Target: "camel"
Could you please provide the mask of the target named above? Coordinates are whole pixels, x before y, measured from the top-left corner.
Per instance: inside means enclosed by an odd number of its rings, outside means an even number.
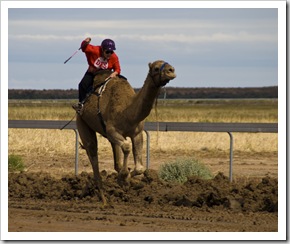
[[[121,77],[114,77],[105,82],[111,71],[98,72],[94,79],[95,92],[89,97],[84,105],[82,114],[77,114],[76,123],[83,146],[91,163],[94,175],[94,179],[104,205],[107,203],[99,170],[98,159],[98,145],[96,132],[107,138],[111,144],[114,158],[114,168],[118,173],[118,183],[125,182],[130,177],[141,174],[145,171],[142,161],[143,136],[144,120],[149,114],[160,91],[161,87],[165,86],[168,82],[176,77],[175,70],[171,65],[161,60],[149,63],[149,72],[142,88],[136,93],[127,80]],[[127,166],[130,150],[130,143],[128,138],[131,138],[135,169],[130,173]]]

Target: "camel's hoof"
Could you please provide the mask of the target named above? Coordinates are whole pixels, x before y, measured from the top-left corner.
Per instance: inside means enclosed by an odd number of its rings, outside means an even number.
[[[118,178],[122,179],[126,179],[131,177],[130,176],[129,170],[123,170],[123,169],[119,172],[118,177]]]
[[[137,176],[138,175],[142,175],[143,174],[145,170],[142,168],[138,169],[135,169],[130,173],[131,177]]]
[[[131,176],[129,172],[130,171],[121,170],[118,175],[118,176],[117,180],[119,185],[121,186],[125,186],[129,185],[129,183]]]
[[[130,180],[128,179],[123,180],[125,179],[118,179],[118,181],[117,182],[120,187],[129,187],[130,185]]]

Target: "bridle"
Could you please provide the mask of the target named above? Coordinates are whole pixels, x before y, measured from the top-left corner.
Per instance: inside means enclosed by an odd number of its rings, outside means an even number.
[[[159,73],[159,81],[161,81],[161,74],[163,70],[164,69],[166,64],[169,64],[166,62],[164,62],[160,68]]]
[[[162,72],[165,67],[166,64],[169,64],[166,62],[164,62],[161,66],[159,70],[159,73],[154,75],[150,75],[152,76],[152,78],[157,75],[159,75],[159,81],[161,81],[161,76]],[[153,78],[153,82],[156,87],[161,87],[162,85],[157,84],[159,85],[157,85],[154,80]]]
[[[164,68],[166,64],[169,64],[166,62],[164,62],[160,68],[159,74],[160,73],[161,75],[161,73]]]

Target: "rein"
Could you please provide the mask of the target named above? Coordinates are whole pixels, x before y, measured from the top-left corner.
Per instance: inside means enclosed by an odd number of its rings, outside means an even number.
[[[64,125],[64,126],[59,129],[62,130],[72,122],[76,115],[76,113],[75,113],[71,120]]]
[[[90,96],[90,95],[95,94],[98,98],[98,111],[97,113],[100,118],[102,126],[105,132],[106,132],[106,126],[103,119],[100,109],[100,98],[102,94],[105,90],[107,83],[110,81],[111,77],[110,77],[106,79],[105,80],[105,81],[98,85],[93,88],[91,92],[87,95],[84,101],[84,104],[87,101]],[[62,130],[71,123],[74,119],[76,115],[76,113],[75,113],[71,120],[64,125],[64,126],[59,129]],[[97,88],[99,88],[98,92],[95,92]]]
[[[159,129],[158,114],[157,106],[158,100],[158,95],[155,100],[155,102],[154,106],[156,118],[157,124],[157,144],[158,146],[159,138]],[[159,70],[159,73],[155,75],[159,75],[159,82],[161,79],[161,74],[163,70],[164,69],[166,64],[169,64],[166,62],[164,62],[161,66]],[[153,78],[153,82],[156,87],[159,88],[162,86],[160,85],[156,85],[154,81],[154,80]]]
[[[98,100],[98,108],[97,115],[99,116],[101,123],[103,129],[106,134],[106,125],[103,118],[102,114],[100,110],[100,99],[102,95],[106,88],[107,83],[111,80],[111,77],[110,77],[106,79],[104,83],[103,82],[98,91],[98,93],[94,93],[96,96],[97,94]]]

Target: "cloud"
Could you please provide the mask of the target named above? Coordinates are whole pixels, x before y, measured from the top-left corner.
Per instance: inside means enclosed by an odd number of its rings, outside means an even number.
[[[132,34],[128,34],[112,35],[111,39],[112,38],[119,40],[139,41],[150,42],[165,42],[184,43],[188,44],[203,43],[218,43],[222,42],[226,43],[233,42],[276,42],[278,41],[277,37],[269,34],[253,34],[246,32],[242,32],[229,34],[227,33],[218,32],[213,34],[203,35],[195,35],[195,36],[183,34],[146,34],[142,35]],[[87,33],[83,35],[51,35],[31,34],[9,35],[9,39],[13,40],[30,41],[39,41],[64,40],[69,41],[82,40],[86,37],[89,36],[96,39],[102,39],[108,36],[103,34],[95,35],[91,33]]]
[[[190,84],[190,80],[192,70],[201,77],[211,76],[213,80],[217,80],[216,76],[226,78],[222,72],[213,72],[213,69],[218,69],[234,76],[236,68],[245,68],[240,73],[247,75],[249,80],[254,81],[251,77],[259,77],[252,72],[256,68],[274,71],[273,70],[277,69],[278,31],[277,11],[269,9],[119,9],[9,9],[8,31],[9,45],[9,66],[14,68],[17,61],[17,71],[12,73],[10,77],[16,80],[24,79],[24,74],[30,78],[36,73],[28,71],[34,70],[35,64],[39,63],[38,69],[45,72],[50,68],[50,72],[68,72],[64,68],[71,68],[72,63],[87,66],[85,56],[81,51],[73,57],[68,66],[64,67],[63,63],[79,46],[82,40],[91,36],[93,45],[99,45],[104,38],[111,38],[116,41],[118,55],[121,61],[121,65],[125,75],[133,78],[137,72],[147,73],[147,63],[158,59],[162,59],[175,65],[177,70],[185,70],[188,74],[179,74],[176,80],[177,84],[185,84],[177,83],[179,79]],[[83,74],[85,68],[79,68],[78,73]],[[48,80],[44,86],[53,86]],[[21,74],[20,70],[23,66],[27,68]],[[205,82],[212,84],[209,77]],[[131,80],[143,80],[143,77]],[[278,79],[272,79],[274,84]],[[253,68],[249,73],[249,67]],[[203,69],[205,73],[198,71]],[[150,11],[150,18],[147,17]]]
[[[59,42],[60,38],[62,40],[70,41],[75,40],[81,40],[85,37],[80,35],[79,36],[69,35],[65,35],[61,36],[57,35],[45,35],[35,34],[37,35],[29,34],[21,34],[19,35],[9,35],[9,39],[11,40],[22,41],[36,41],[36,42],[41,41],[45,41],[58,40]]]
[[[195,35],[195,36],[183,34],[171,34],[149,35],[123,35],[119,36],[120,39],[137,40],[155,42],[166,42],[183,43],[195,45],[193,44],[197,43],[217,43],[224,42],[222,43],[237,42],[257,42],[261,41],[266,42],[277,42],[277,37],[272,35],[262,34],[252,34],[245,32],[236,33],[230,34],[220,32],[206,35]]]
[[[196,19],[194,16],[189,19],[179,17],[176,19],[166,17],[161,19],[156,16],[149,19],[144,17],[144,10],[141,16],[137,19],[133,21],[125,16],[123,19],[113,20],[108,19],[104,20],[97,18],[91,20],[81,19],[76,20],[60,19],[53,19],[53,15],[50,19],[29,19],[23,20],[13,19],[9,20],[9,40],[36,41],[50,41],[52,40],[79,41],[89,36],[95,39],[101,39],[109,37],[116,40],[121,41],[164,42],[180,43],[192,45],[199,43],[263,42],[277,42],[277,19],[251,19],[239,18],[228,21],[226,18],[222,19],[206,19]]]

